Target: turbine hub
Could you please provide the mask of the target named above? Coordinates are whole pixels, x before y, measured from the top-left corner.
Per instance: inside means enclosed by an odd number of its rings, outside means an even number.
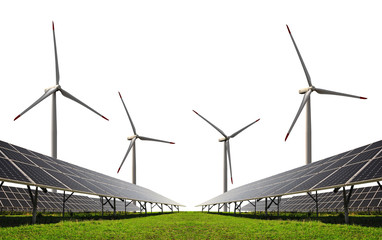
[[[218,141],[221,142],[228,140],[224,137],[223,138],[219,138]]]
[[[315,87],[313,86],[309,86],[311,87],[301,89],[299,90],[299,94],[304,94],[310,90],[315,91]]]
[[[60,89],[60,85],[56,85],[45,89],[44,92],[46,92],[52,89],[57,88],[55,89]]]
[[[134,135],[129,137],[126,139],[131,140],[137,137],[137,135]]]

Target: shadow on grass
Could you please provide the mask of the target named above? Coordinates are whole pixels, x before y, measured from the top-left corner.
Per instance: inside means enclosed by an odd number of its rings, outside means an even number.
[[[37,213],[37,219],[36,224],[48,224],[57,223],[61,221],[77,221],[100,220],[111,220],[128,219],[146,217],[151,216],[155,216],[167,214],[172,214],[172,212],[165,212],[163,213],[159,212],[154,213],[143,214],[137,213],[127,213],[125,216],[125,213],[118,213],[114,217],[112,213],[104,213],[104,216],[102,217],[101,213],[66,213],[64,219],[61,214],[53,213],[43,213],[45,214]],[[32,214],[22,214],[18,215],[0,215],[0,227],[15,227],[23,225],[30,225],[32,221]]]
[[[253,213],[236,213],[238,214],[230,213],[224,213],[210,212],[210,214],[215,214],[228,216],[249,218],[253,219],[272,220],[281,220],[304,221],[319,221],[323,223],[332,224],[345,224],[344,215],[341,213],[320,213],[318,219],[315,214],[307,213],[281,213],[278,217],[276,213],[271,213],[267,216],[263,213],[256,213],[256,215]],[[368,215],[355,215],[351,214],[353,215],[349,215],[349,220],[351,225],[357,225],[369,227],[382,227],[382,214]]]

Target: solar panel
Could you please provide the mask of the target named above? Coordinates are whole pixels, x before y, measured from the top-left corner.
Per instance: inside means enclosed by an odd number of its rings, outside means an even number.
[[[370,187],[358,188],[354,189],[351,197],[352,201],[350,203],[349,210],[354,212],[359,211],[380,211],[382,208],[382,190],[377,186]],[[288,212],[312,212],[316,211],[316,205],[309,195],[300,195],[287,198],[281,198],[279,211]],[[329,212],[342,211],[343,207],[343,195],[342,190],[336,193],[332,192],[320,193],[318,195],[319,212]],[[256,203],[256,207],[256,211],[261,212],[265,211],[265,201],[263,200]],[[243,206],[242,211],[253,212],[255,209],[253,205],[255,205],[255,200],[250,204]],[[277,211],[277,205],[271,205],[268,211]]]
[[[351,182],[360,182],[367,181],[370,179],[378,179],[382,178],[382,158],[378,158],[373,160],[361,171],[355,176]]]
[[[351,185],[382,180],[382,141],[378,141],[325,159],[263,179],[245,185],[229,191],[205,202],[197,206],[200,206],[256,199],[268,197],[295,194],[299,193]]]
[[[31,183],[25,176],[23,173],[21,173],[19,169],[15,166],[8,160],[4,158],[0,157],[0,179],[9,179],[15,182],[20,182]]]
[[[179,206],[184,206],[176,202],[150,190],[118,179],[65,162],[61,160],[55,159],[33,151],[0,141],[0,181],[5,181],[18,183],[46,188],[50,188],[67,191],[78,192],[86,194],[124,199],[165,204]]]
[[[6,186],[3,186],[0,190],[0,209],[3,211],[19,211],[28,212],[32,211],[32,204],[30,199],[29,194],[26,189]],[[66,211],[75,212],[92,212],[101,211],[102,208],[101,203],[99,198],[93,198],[86,196],[76,195],[72,195],[65,204]],[[59,193],[53,193],[49,192],[45,193],[39,190],[39,195],[38,208],[36,208],[40,211],[57,212],[62,212],[63,194]],[[125,211],[125,203],[119,200],[116,203],[117,211]],[[126,209],[126,211],[139,211],[138,207],[132,204],[129,204]],[[104,211],[112,212],[113,210],[109,204],[104,205]]]

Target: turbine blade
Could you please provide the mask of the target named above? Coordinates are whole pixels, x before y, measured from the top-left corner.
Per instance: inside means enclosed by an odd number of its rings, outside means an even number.
[[[308,82],[309,86],[312,86],[311,79],[307,69],[300,53],[298,48],[296,44],[289,28],[288,25],[286,25],[291,38],[296,50],[298,55],[304,71]]]
[[[226,134],[221,130],[206,119],[194,110],[192,111],[195,113],[204,120],[208,123],[213,127],[226,138],[228,138]]]
[[[56,78],[56,82],[57,86],[59,84],[60,76],[59,72],[58,59],[57,53],[56,40],[55,35],[54,22],[52,21],[53,36],[54,44],[55,58],[55,62]]]
[[[246,129],[252,125],[260,120],[261,119],[257,119],[257,120],[253,122],[241,129],[230,136],[229,138],[233,138]]]
[[[57,91],[58,87],[57,85],[56,87],[54,87],[45,92],[41,97],[26,109],[15,118],[14,121],[16,120],[24,114],[35,106],[46,98],[52,94]]]
[[[335,95],[349,97],[363,99],[367,99],[367,98],[359,96],[352,95],[343,93],[337,92],[332,91],[323,89],[315,88],[315,91],[320,94],[324,94]]]
[[[131,149],[135,143],[136,139],[136,137],[132,139],[125,155],[121,164],[120,165],[119,169],[118,169],[117,173],[119,173],[119,172],[127,157]]]
[[[126,107],[122,97],[120,93],[121,92],[118,92],[124,107],[130,122],[133,130],[134,134],[137,135],[135,127],[132,120]]]
[[[311,92],[312,92],[312,90],[308,90],[305,94],[299,109],[298,110],[297,114],[296,115],[288,132],[286,136],[285,141],[286,141],[296,122],[307,101],[309,100]]]
[[[231,184],[233,184],[232,169],[231,162],[230,147],[229,140],[228,140],[226,141],[225,141],[227,152],[229,163],[230,170]]]
[[[60,90],[63,96],[64,96],[78,103],[88,109],[105,119],[108,120],[108,119],[90,107],[66,91],[61,88]]]
[[[175,144],[176,143],[172,142],[161,140],[151,138],[140,136],[138,136],[139,139],[145,141],[153,141],[167,143],[171,144]]]

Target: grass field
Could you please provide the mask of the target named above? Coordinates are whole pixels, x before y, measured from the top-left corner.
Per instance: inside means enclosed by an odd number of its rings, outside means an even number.
[[[382,239],[382,226],[369,226],[336,224],[302,218],[298,220],[278,219],[263,219],[255,218],[251,215],[247,214],[233,216],[229,215],[212,214],[197,212],[180,212],[182,213],[155,214],[141,217],[139,214],[133,215],[125,219],[107,220],[98,219],[96,220],[87,220],[75,219],[60,221],[56,223],[18,226],[14,227],[0,227],[0,239]],[[376,218],[377,225],[380,225],[381,218]],[[9,218],[18,216],[7,216]]]

